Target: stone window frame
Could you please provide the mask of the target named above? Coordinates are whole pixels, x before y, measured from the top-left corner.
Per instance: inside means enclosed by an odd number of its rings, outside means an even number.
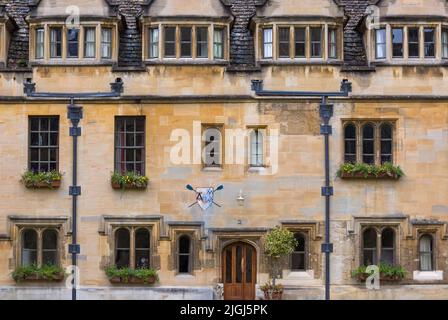
[[[448,23],[438,22],[409,22],[392,21],[380,23],[366,32],[365,39],[368,44],[367,53],[369,61],[379,65],[384,64],[439,64],[444,62],[444,59],[448,58],[442,56],[442,30],[448,29]],[[424,52],[424,28],[435,28],[435,57],[425,57]],[[408,38],[409,40],[408,33],[409,28],[419,28],[419,57],[409,57]],[[393,57],[392,29],[399,28],[403,29],[403,57]],[[376,30],[382,28],[386,29],[386,58],[377,58],[375,53],[376,51],[376,42],[375,38]]]
[[[135,262],[135,255],[136,251],[135,244],[135,237],[136,231],[140,229],[144,229],[148,230],[150,238],[150,245],[149,249],[150,253],[149,255],[150,259],[149,264],[149,268],[154,268],[154,241],[153,230],[151,225],[128,225],[119,225],[112,227],[111,236],[111,241],[110,242],[112,246],[110,264],[111,266],[115,266],[116,250],[116,232],[121,229],[127,229],[129,232],[130,239],[129,269],[136,269]]]
[[[228,21],[215,20],[217,21],[191,20],[164,20],[152,19],[151,22],[147,22],[143,23],[142,40],[143,38],[143,59],[147,64],[184,63],[226,63],[229,59],[229,53],[230,25]],[[180,27],[192,27],[191,50],[191,57],[182,57],[180,45]],[[166,27],[175,27],[175,56],[165,57],[164,50],[164,31]],[[197,28],[204,28],[208,28],[207,41],[208,52],[207,57],[197,57]],[[149,57],[149,30],[157,28],[159,33],[158,52],[157,57]],[[223,30],[223,58],[214,57],[214,29]]]
[[[256,52],[256,58],[258,62],[265,64],[270,62],[299,63],[324,63],[342,61],[343,53],[343,28],[342,24],[337,22],[305,21],[288,21],[284,20],[272,21],[263,21],[261,20],[256,23],[255,31],[257,35],[255,40]],[[279,28],[290,28],[289,45],[290,57],[279,57]],[[321,49],[321,57],[311,57],[311,28],[318,28],[322,28]],[[296,56],[295,51],[295,28],[305,28],[305,57]],[[273,53],[272,58],[265,58],[263,51],[264,44],[263,41],[263,29],[271,28],[273,31]],[[330,30],[336,30],[336,51],[337,53],[335,58],[329,56],[329,34]]]
[[[25,230],[33,229],[37,231],[38,236],[37,259],[39,267],[42,263],[42,235],[45,230],[55,230],[58,236],[57,245],[57,266],[61,267],[65,265],[67,260],[66,255],[67,254],[65,248],[68,242],[68,236],[71,235],[71,230],[69,224],[70,222],[68,217],[42,217],[20,216],[8,216],[8,222],[10,231],[10,238],[12,239],[13,247],[13,258],[10,263],[10,266],[17,267],[21,266],[22,252],[22,235]]]
[[[362,130],[365,124],[372,124],[374,127],[374,163],[378,165],[381,164],[381,126],[385,124],[389,124],[392,129],[392,153],[391,157],[392,159],[391,163],[396,164],[398,158],[397,153],[398,149],[397,144],[398,119],[375,119],[377,118],[368,119],[362,118],[364,119],[342,119],[342,137],[341,141],[342,159],[342,163],[346,163],[345,158],[346,153],[345,150],[345,128],[351,124],[355,126],[356,132],[356,163],[363,163],[363,137]]]
[[[361,224],[360,228],[359,237],[359,265],[364,264],[364,232],[369,229],[373,229],[376,233],[377,236],[376,241],[376,254],[377,264],[381,263],[381,257],[382,245],[381,240],[382,234],[384,230],[389,229],[393,230],[394,234],[393,260],[393,265],[399,265],[400,256],[399,251],[400,249],[399,244],[398,237],[400,233],[399,224],[384,224],[378,223],[376,224]]]
[[[201,269],[201,260],[200,253],[201,249],[200,238],[201,227],[191,226],[179,226],[172,225],[170,228],[171,250],[171,261],[169,269],[174,271],[176,276],[184,276],[186,275],[195,276],[196,272]],[[189,264],[190,264],[188,273],[179,273],[179,261],[178,257],[179,247],[179,241],[180,237],[187,235],[190,239],[190,259]]]
[[[150,267],[156,269],[160,269],[160,256],[158,252],[159,241],[163,227],[162,216],[137,216],[103,215],[101,218],[99,228],[99,234],[107,237],[107,242],[109,251],[108,254],[102,257],[101,266],[104,269],[109,266],[115,265],[115,231],[122,227],[128,228],[133,227],[138,229],[140,227],[145,227],[150,229]]]
[[[67,28],[65,22],[61,22],[56,20],[38,21],[30,23],[30,34],[29,45],[30,47],[29,58],[31,65],[42,65],[87,64],[110,64],[118,60],[118,47],[119,42],[118,37],[118,22],[106,20],[102,21],[85,19],[85,21],[81,21],[79,26],[75,27],[79,29],[78,50],[78,57],[68,57]],[[50,57],[50,27],[62,28],[62,56],[57,58]],[[101,49],[102,42],[101,39],[101,32],[102,28],[112,29],[112,58],[102,58]],[[87,28],[95,28],[95,57],[85,57],[85,37]],[[36,58],[36,30],[44,28],[44,58]]]
[[[322,264],[320,248],[322,238],[321,229],[321,225],[319,222],[309,221],[281,221],[281,225],[288,230],[293,233],[302,233],[306,238],[306,261],[305,270],[292,270],[292,256],[289,256],[287,260],[288,271],[293,275],[297,273],[310,273],[314,277],[319,277],[320,272],[323,266]]]

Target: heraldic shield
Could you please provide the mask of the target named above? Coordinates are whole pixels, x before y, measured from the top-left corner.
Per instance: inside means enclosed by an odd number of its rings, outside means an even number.
[[[202,209],[202,210],[206,210],[213,204],[214,198],[214,189],[212,188],[198,188],[196,189],[197,195],[197,202]]]

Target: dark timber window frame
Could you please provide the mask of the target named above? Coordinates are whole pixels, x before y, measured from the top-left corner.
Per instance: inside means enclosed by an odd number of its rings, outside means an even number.
[[[163,27],[163,53],[164,58],[176,58],[177,47],[176,42],[177,27],[172,25],[167,25]],[[167,54],[167,46],[169,46],[170,50],[169,54]],[[166,31],[169,31],[170,36],[169,38],[167,38],[168,32]],[[171,34],[171,32],[173,31],[175,33]],[[171,39],[171,35],[173,35],[173,39],[172,37]],[[172,53],[171,50],[171,45],[172,47]]]
[[[43,27],[39,27],[35,29],[35,59],[41,60],[45,58],[45,28]]]
[[[437,270],[436,266],[435,255],[435,240],[436,238],[433,233],[423,232],[425,233],[420,233],[418,237],[418,249],[417,247],[419,266],[419,271],[433,271]],[[430,241],[430,250],[428,251],[422,251],[421,247],[421,243],[423,238],[428,238]],[[430,257],[431,268],[423,268],[422,265],[422,258],[423,254]]]
[[[195,33],[196,47],[195,58],[206,59],[208,59],[209,55],[209,27],[207,26],[196,26],[194,31]]]
[[[28,121],[28,169],[37,172],[48,172],[54,170],[59,170],[59,156],[60,122],[59,116],[29,116]],[[47,160],[41,160],[42,151],[46,150],[48,153]],[[41,144],[40,141],[42,135],[47,137],[47,144]],[[47,120],[48,123],[47,130],[42,130],[43,120]],[[38,145],[33,145],[33,135],[37,135],[38,141],[39,141]],[[51,154],[54,150],[56,158],[53,162],[51,159]],[[33,122],[37,122],[38,129],[33,131]],[[34,160],[33,150],[37,150],[37,160]],[[42,164],[46,164],[49,168],[45,170],[41,170]],[[51,142],[56,134],[56,144],[52,146]],[[37,164],[37,170],[33,169],[33,164]],[[53,131],[55,122],[56,122],[57,129]]]
[[[80,36],[81,32],[79,28],[68,28],[66,31],[66,41],[67,45],[66,52],[66,56],[68,59],[75,58],[79,58],[80,48]],[[70,33],[73,32],[77,35],[75,40],[71,39],[70,38]],[[76,48],[76,54],[72,54],[70,49],[72,45],[73,46],[72,50]]]
[[[277,30],[278,40],[278,57],[281,58],[290,58],[291,54],[290,52],[291,38],[291,31],[289,26],[285,27],[286,26],[279,26]]]
[[[322,58],[323,56],[324,39],[323,34],[323,30],[324,30],[323,26],[310,26],[309,30],[310,48],[310,58],[313,59],[318,58]],[[318,34],[319,35],[318,39],[312,37]],[[316,31],[316,34],[313,34],[313,31]]]
[[[343,120],[343,159],[344,163],[354,163],[353,158],[355,158],[357,163],[365,163],[365,157],[373,157],[373,164],[379,165],[387,162],[394,163],[396,158],[396,141],[396,120],[387,119],[381,120],[352,120]],[[364,128],[368,125],[373,126],[373,137],[364,138]],[[346,129],[350,126],[355,126],[355,138],[352,137],[346,138]],[[365,148],[366,143],[373,141],[373,152],[367,152]],[[356,139],[355,155],[353,152],[348,152],[347,144],[350,144],[352,149],[354,139]],[[382,129],[389,125],[390,131],[390,136]],[[391,152],[387,152],[389,148]]]
[[[402,27],[395,27],[395,26],[391,28],[392,49],[392,58],[404,58],[404,28]],[[397,35],[396,32],[401,33],[401,42],[399,39],[398,33]],[[400,51],[402,52],[397,54],[397,52],[401,52]]]
[[[118,268],[124,268],[139,269],[138,261],[137,260],[139,251],[147,253],[148,259],[148,264],[143,268],[151,268],[153,265],[152,256],[153,250],[153,246],[152,231],[151,227],[146,226],[142,225],[143,226],[118,226],[113,229],[113,256],[112,260],[114,265]],[[148,246],[137,248],[137,236],[140,231],[144,231],[148,236]],[[127,238],[128,246],[119,247],[118,244],[120,240],[117,232],[122,232],[122,231],[127,233]],[[121,263],[121,265],[117,265],[118,251],[128,252],[127,263]]]
[[[50,45],[50,58],[62,58],[63,52],[63,45],[62,47],[63,41],[63,28],[59,26],[53,26],[49,28],[50,32],[50,39],[49,37]],[[56,39],[52,40],[53,36],[54,33],[55,34],[55,38]]]
[[[115,116],[115,129],[114,136],[115,134],[114,151],[114,171],[122,173],[129,172],[127,165],[129,163],[133,164],[133,170],[130,172],[135,172],[141,175],[145,175],[146,163],[146,116]],[[127,146],[127,135],[132,134],[133,136],[134,146]],[[117,152],[120,150],[125,151],[124,157],[121,157],[125,160],[120,162],[117,156]],[[127,154],[128,150],[133,150],[134,152],[133,160],[128,161]],[[130,131],[127,131],[127,121],[133,121],[133,126],[134,130]],[[119,144],[119,134],[124,134],[124,144]],[[137,150],[141,150],[141,160],[137,161]],[[138,131],[138,121],[141,121],[140,125],[143,125],[143,131]],[[142,135],[141,143],[137,145],[137,136]],[[123,121],[124,132],[119,130],[120,124]],[[141,165],[140,171],[137,170],[137,163]],[[124,163],[124,169],[122,168]]]
[[[295,248],[293,253],[291,254],[290,263],[290,267],[292,272],[305,272],[310,269],[309,268],[309,236],[307,232],[298,231],[294,232],[294,236],[298,242],[298,244]],[[302,259],[303,261],[303,268],[300,268],[300,266],[295,266],[295,256],[301,257],[298,260]],[[303,248],[300,248],[300,240],[297,238],[301,238],[303,241]]]
[[[31,263],[36,265],[39,267],[46,265],[60,266],[61,262],[61,255],[60,251],[61,247],[61,235],[60,229],[56,227],[44,226],[33,226],[24,226],[19,229],[19,240],[18,242],[19,246],[18,250],[19,254],[18,265],[19,266],[31,265],[29,264],[24,264],[24,255],[26,251],[30,252],[34,252],[35,257],[35,261]],[[34,234],[35,238],[35,248],[25,248],[25,236],[28,232]],[[56,236],[55,243],[53,243],[54,247],[46,247],[45,236],[53,232]],[[54,263],[46,263],[44,260],[46,254],[54,255]]]
[[[423,29],[424,51],[424,58],[435,58],[436,56],[436,28],[434,27],[426,27],[426,25]],[[430,34],[432,34],[432,40],[430,37],[426,37]]]
[[[366,225],[362,226],[360,234],[360,265],[368,266],[369,265],[377,265],[382,262],[384,262],[393,265],[398,265],[398,259],[397,250],[398,246],[397,243],[398,239],[397,235],[399,234],[397,226],[393,225]],[[392,232],[392,246],[386,244],[384,240],[386,233],[390,231]],[[372,245],[366,248],[366,236],[369,231],[374,238],[369,240],[374,240]],[[392,261],[385,262],[383,258],[390,250],[392,253]],[[371,252],[373,259],[368,264],[367,258],[368,252]]]
[[[180,58],[193,58],[193,26],[180,26],[179,29],[179,39],[180,53],[179,51]],[[183,51],[186,50],[185,52]]]
[[[416,59],[420,58],[420,27],[416,26],[417,27],[412,26],[414,27],[408,27],[407,30],[407,36],[408,42],[407,40],[408,50],[408,58],[412,59]],[[413,38],[411,40],[411,30],[417,32],[417,39]],[[411,48],[412,46],[415,50],[415,46],[417,49],[417,54],[415,55],[416,54],[411,55]]]
[[[96,57],[96,53],[97,47],[96,42],[97,44],[96,26],[85,26],[83,28],[84,54],[84,58],[93,59],[97,58]],[[93,55],[89,55],[88,52],[88,48],[89,46],[93,46]],[[93,40],[89,40],[88,37],[89,32],[93,32]]]
[[[177,253],[176,251],[177,259],[177,267],[176,269],[178,274],[182,275],[183,274],[192,274],[194,260],[193,253],[194,253],[193,246],[193,238],[191,234],[185,233],[181,233],[183,234],[179,234],[176,240],[177,242]],[[188,239],[188,244],[186,252],[181,252],[183,248],[183,246],[181,246],[181,240],[183,240],[184,239]],[[187,257],[188,261],[187,262],[187,268],[185,269],[184,270],[181,261],[181,257]]]

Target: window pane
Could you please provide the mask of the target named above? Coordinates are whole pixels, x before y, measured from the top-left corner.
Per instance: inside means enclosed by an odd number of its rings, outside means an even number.
[[[392,33],[393,51],[393,57],[403,57],[403,29],[401,28],[396,28],[392,29]]]
[[[236,247],[236,283],[241,283],[242,281],[242,257],[242,248],[243,250],[242,246],[238,245]]]
[[[322,39],[321,41],[322,35],[322,28],[310,28],[311,38],[311,57],[321,57],[322,55],[322,47],[321,49],[322,43]]]
[[[386,29],[377,29],[375,35],[376,33],[376,58],[380,59],[385,58],[386,58]]]
[[[377,234],[375,230],[371,228],[368,229],[363,232],[363,244],[365,249],[367,249],[376,248],[376,244]]]
[[[144,163],[145,145],[144,141],[145,129],[145,117],[117,117],[116,120],[115,145],[115,170],[124,174],[126,171],[135,172],[142,175],[144,174]]]
[[[335,29],[329,29],[329,33],[328,37],[329,41],[328,53],[330,58],[337,58],[337,30]]]
[[[190,272],[189,267],[189,261],[190,257],[187,253],[187,255],[179,255],[179,273],[188,273]]]
[[[389,228],[387,228],[382,231],[381,238],[381,261],[385,263],[392,264],[394,264],[394,250],[395,244],[394,235],[395,235],[393,230]]]
[[[419,57],[419,29],[417,28],[409,28],[408,31],[408,45],[409,57]]]
[[[68,44],[67,53],[67,57],[78,57],[79,53],[79,29],[68,29],[67,32],[67,46]]]
[[[306,249],[306,242],[305,237],[302,233],[297,233],[293,235],[297,241],[297,245],[295,248],[294,252],[292,253],[291,262],[292,264],[291,269],[294,270],[306,270],[305,262],[306,260],[306,255],[305,257],[306,252],[305,247]]]
[[[45,35],[43,27],[38,29],[36,29],[36,59],[43,59],[44,57],[44,43]]]
[[[84,56],[87,58],[95,58],[96,48],[96,29],[94,28],[89,27],[84,29],[85,31],[85,45],[84,43],[85,49]]]
[[[22,261],[21,262],[23,266],[35,264],[37,263],[37,232],[34,230],[25,230],[22,235],[22,252],[21,257]]]
[[[115,263],[118,268],[124,268],[129,267],[130,255],[130,235],[129,230],[123,228],[116,230],[115,237],[116,237],[115,242],[116,246],[115,257]]]
[[[159,29],[157,28],[150,28],[149,31],[149,57],[152,58],[156,58],[158,57],[159,45]]]
[[[295,57],[305,57],[306,53],[306,29],[304,28],[295,28],[294,32],[295,36]]]
[[[203,139],[205,143],[204,154],[204,164],[207,166],[221,166],[221,133],[219,129],[215,128],[209,128],[205,130]]]
[[[29,149],[29,169],[35,171],[48,171],[53,169],[57,170],[58,150],[58,141],[59,117],[30,117],[29,124],[30,122],[30,131],[29,136],[30,142]]]
[[[174,57],[176,56],[175,49],[175,38],[176,28],[174,27],[165,27],[164,32],[164,51],[165,57]]]
[[[149,250],[150,240],[150,234],[148,230],[146,229],[138,229],[135,234],[135,247],[138,248],[148,248]]]
[[[112,29],[110,28],[102,28],[101,33],[101,58],[106,59],[111,59],[112,55]]]
[[[350,124],[345,127],[344,131],[345,135],[345,162],[348,163],[355,163],[357,159],[356,158],[357,151],[356,148],[356,128],[354,125]]]
[[[251,283],[252,281],[253,274],[252,265],[252,260],[253,250],[251,247],[247,246],[246,247],[246,256],[245,263],[246,271],[245,269],[246,274],[245,275],[246,279],[246,283]]]
[[[374,162],[374,128],[372,125],[368,124],[363,126],[363,162],[369,164],[373,164]]]
[[[187,236],[181,236],[179,239],[179,253],[190,253],[190,238]]]
[[[423,235],[420,239],[419,245],[420,257],[420,270],[423,271],[432,271],[433,269],[432,254],[433,249],[432,238],[430,235]]]
[[[272,29],[270,28],[266,29],[263,29],[263,57],[266,58],[272,58],[272,44],[273,40],[272,35]]]
[[[289,51],[290,45],[290,29],[288,28],[279,28],[279,56],[282,57],[289,57],[290,55]]]
[[[180,29],[181,35],[181,57],[191,57],[192,53],[191,47],[192,32],[192,28],[188,27],[183,27]]]
[[[227,248],[225,253],[226,255],[226,264],[225,268],[226,272],[225,276],[226,280],[225,279],[226,283],[232,283],[232,248]]]
[[[381,127],[381,162],[383,163],[388,162],[392,162],[392,127],[388,124],[383,124]]]
[[[224,30],[222,29],[214,29],[214,57],[217,59],[223,59],[224,57],[223,43],[224,35]]]
[[[442,57],[444,58],[448,58],[448,30],[444,29],[442,32]]]
[[[199,27],[197,28],[196,28],[197,48],[197,57],[203,58],[207,58],[208,56],[208,28],[206,27]]]
[[[435,57],[435,42],[434,38],[435,34],[435,29],[433,28],[425,28],[424,31],[424,40],[425,42],[424,47],[425,57]]]
[[[61,58],[62,56],[62,29],[60,28],[51,28],[50,31],[50,57],[53,58]]]
[[[263,136],[261,130],[257,129],[254,129],[251,133],[250,137],[251,141],[250,139],[251,163],[250,161],[251,166],[262,166],[263,164]]]

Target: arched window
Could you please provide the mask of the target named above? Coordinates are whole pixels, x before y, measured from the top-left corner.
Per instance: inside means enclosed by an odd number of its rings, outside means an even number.
[[[420,266],[420,270],[423,271],[432,271],[434,270],[433,259],[433,238],[430,234],[425,234],[420,237],[419,244]]]
[[[351,124],[346,125],[344,131],[345,144],[344,159],[345,163],[356,163],[357,161],[356,139],[356,128],[353,124],[349,123]]]
[[[394,264],[394,260],[395,254],[394,250],[395,246],[395,240],[394,242],[395,235],[394,231],[390,228],[387,228],[382,231],[381,238],[381,262],[383,262],[392,265]]]
[[[374,150],[375,138],[375,130],[373,125],[371,124],[365,124],[363,127],[362,131],[363,135],[363,163],[370,164],[374,164],[375,162],[375,154]]]
[[[250,166],[255,167],[259,167],[263,166],[263,135],[261,129],[256,128],[251,131],[250,138]]]
[[[296,271],[306,271],[307,269],[306,247],[306,237],[304,234],[300,233],[295,233],[294,236],[297,241],[297,245],[295,248],[294,252],[292,253],[291,270]]]
[[[29,230],[24,230],[22,234],[22,245],[21,260],[22,266],[33,265],[33,264],[37,265],[37,250],[38,236],[36,231],[31,229],[27,229]]]
[[[135,231],[135,268],[150,268],[150,234],[148,229],[142,228]]]
[[[178,244],[178,269],[179,273],[191,273],[191,240],[189,236],[187,235],[183,235],[179,237]]]
[[[115,237],[115,264],[117,268],[126,268],[130,266],[130,234],[129,229],[121,228],[116,231]]]
[[[42,265],[57,265],[58,253],[57,249],[58,245],[57,243],[58,241],[58,234],[56,230],[48,229],[43,232],[42,239]]]
[[[367,228],[363,233],[363,263],[365,266],[372,265],[376,265],[377,263],[377,234],[374,228]]]
[[[222,163],[222,159],[221,148],[222,150],[221,142],[222,144],[221,132],[219,128],[213,127],[205,129],[203,139],[205,143],[203,159],[205,167],[220,167]]]
[[[388,162],[392,163],[393,159],[392,158],[392,128],[390,124],[385,123],[381,125],[380,129],[381,135],[381,164]]]

